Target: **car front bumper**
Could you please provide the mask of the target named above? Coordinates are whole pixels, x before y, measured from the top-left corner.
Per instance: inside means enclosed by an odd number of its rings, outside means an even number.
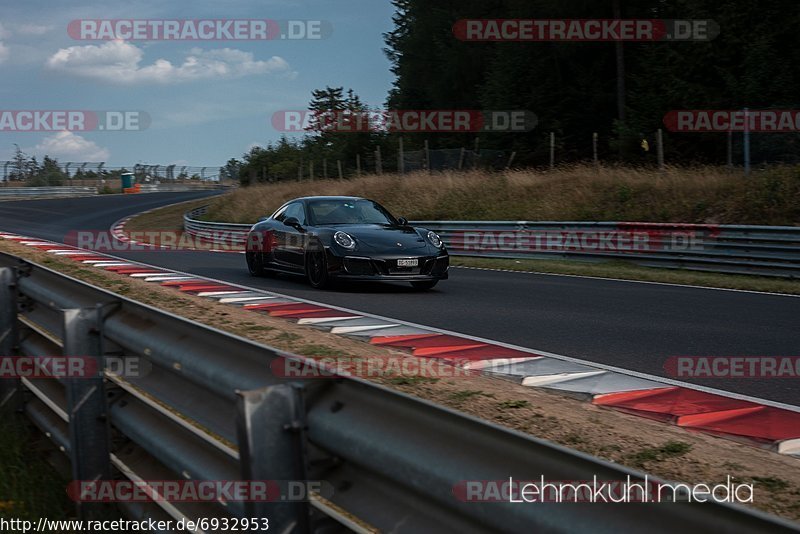
[[[443,280],[448,278],[449,264],[449,257],[446,253],[435,256],[410,256],[394,257],[390,256],[370,257],[351,255],[340,257],[330,254],[328,258],[329,275],[340,279],[370,281],[422,281]],[[397,259],[418,259],[418,265],[414,267],[397,267]]]

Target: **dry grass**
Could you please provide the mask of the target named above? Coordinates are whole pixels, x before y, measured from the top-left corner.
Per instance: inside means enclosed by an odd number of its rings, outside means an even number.
[[[647,169],[582,166],[562,167],[549,173],[527,170],[491,174],[476,172],[369,176],[344,181],[324,180],[259,185],[240,189],[229,195],[212,200],[207,219],[251,224],[260,217],[271,213],[285,201],[305,195],[351,195],[364,196],[379,201],[395,214],[414,220],[600,220],[740,224],[800,225],[800,167],[784,167],[758,172],[748,178],[718,167],[671,168],[663,173]]]

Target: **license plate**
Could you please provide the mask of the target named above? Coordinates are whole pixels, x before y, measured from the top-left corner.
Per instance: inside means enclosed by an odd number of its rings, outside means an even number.
[[[419,259],[400,259],[398,260],[397,261],[397,266],[400,267],[417,267],[419,263]]]

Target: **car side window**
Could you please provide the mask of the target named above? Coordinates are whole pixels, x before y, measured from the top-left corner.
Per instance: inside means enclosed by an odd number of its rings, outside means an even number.
[[[281,222],[285,219],[286,215],[286,211],[288,207],[289,206],[285,206],[281,208],[271,217],[275,220]]]
[[[292,217],[297,219],[301,225],[305,225],[306,221],[305,210],[303,204],[299,202],[289,204],[283,214],[284,219]]]

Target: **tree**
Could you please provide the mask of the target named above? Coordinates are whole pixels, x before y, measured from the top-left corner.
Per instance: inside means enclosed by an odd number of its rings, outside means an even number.
[[[227,180],[238,181],[239,179],[242,163],[238,160],[234,158],[230,158],[224,166],[219,169],[220,181]]]

